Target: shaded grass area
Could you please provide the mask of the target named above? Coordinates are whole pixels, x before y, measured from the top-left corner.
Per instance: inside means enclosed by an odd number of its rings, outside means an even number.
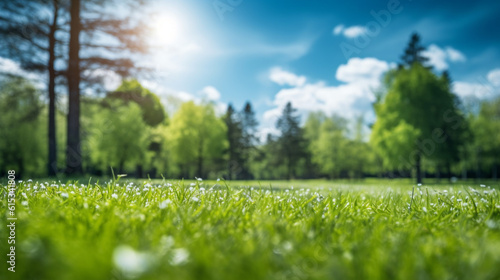
[[[411,181],[364,181],[360,182],[296,181],[245,182],[133,180],[118,181],[54,182],[22,182],[17,185],[16,273],[8,273],[6,262],[2,262],[0,279],[500,279],[500,195],[495,184],[439,185],[417,186],[410,213]],[[2,224],[6,224],[6,185],[0,189]],[[5,258],[7,250],[7,227],[1,226],[0,233],[2,254]]]

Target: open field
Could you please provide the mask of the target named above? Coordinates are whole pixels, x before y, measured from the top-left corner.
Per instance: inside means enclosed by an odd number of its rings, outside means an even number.
[[[0,279],[490,279],[500,279],[500,197],[498,184],[430,185],[415,187],[414,199],[411,203],[411,183],[404,181],[330,182],[326,181],[256,182],[178,181],[129,181],[123,178],[119,181],[97,182],[22,182],[17,185],[16,228],[16,273],[9,273],[4,260],[0,271]],[[1,207],[0,247],[4,259],[7,253],[7,189],[4,183],[0,191]]]

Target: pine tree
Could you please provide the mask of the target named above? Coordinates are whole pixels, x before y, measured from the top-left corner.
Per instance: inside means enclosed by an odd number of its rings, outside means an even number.
[[[295,176],[295,169],[299,162],[299,161],[306,153],[307,144],[304,137],[302,128],[300,126],[300,117],[296,113],[296,109],[292,107],[292,103],[288,102],[283,110],[282,116],[276,121],[276,128],[280,130],[281,134],[278,140],[279,148],[278,152],[286,167],[287,172],[286,177],[289,180]]]
[[[62,69],[58,70],[55,65],[64,57],[58,50],[64,45],[60,35],[62,26],[61,18],[65,8],[63,4],[60,0],[43,1],[31,1],[21,0],[17,1],[1,0],[0,5],[0,56],[5,56],[19,63],[21,67],[27,71],[39,73],[47,75],[47,90],[49,103],[48,110],[48,157],[47,168],[49,176],[55,176],[57,171],[57,158],[56,125],[55,117],[56,113],[56,86],[60,81],[64,73]]]
[[[425,51],[425,47],[422,46],[420,41],[420,37],[417,33],[413,33],[411,37],[407,47],[404,51],[404,53],[401,57],[404,66],[411,66],[415,63],[419,63],[423,65],[429,60],[428,58],[422,55],[422,52]]]
[[[232,180],[241,171],[242,155],[242,141],[243,137],[242,124],[233,106],[229,103],[226,113],[224,117],[224,121],[226,125],[227,129],[227,133],[228,147],[227,151],[228,155],[228,160],[227,169],[228,179]]]
[[[115,1],[91,1],[71,0],[70,11],[70,30],[68,70],[67,74],[69,99],[67,144],[66,173],[70,174],[77,173],[82,173],[82,165],[80,119],[80,85],[85,82],[88,87],[100,83],[92,74],[94,70],[103,69],[111,71],[125,77],[129,76],[136,70],[140,69],[131,58],[131,53],[145,53],[148,49],[144,39],[144,24],[142,20],[115,13],[107,5],[114,5]],[[121,1],[129,7],[131,13],[139,8],[141,1]],[[96,40],[103,36],[109,40]]]
[[[257,131],[258,121],[256,120],[255,113],[253,110],[250,102],[247,102],[244,107],[241,113],[242,139],[241,156],[242,154],[241,179],[252,179],[252,175],[250,171],[250,160],[252,156],[252,153],[255,149],[256,145],[258,145],[259,140],[257,136]]]

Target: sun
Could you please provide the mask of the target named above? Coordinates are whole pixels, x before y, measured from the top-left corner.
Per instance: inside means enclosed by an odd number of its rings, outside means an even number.
[[[163,46],[169,46],[174,45],[182,41],[182,30],[183,24],[179,17],[171,14],[159,14],[153,18],[152,27],[152,40],[156,43]]]

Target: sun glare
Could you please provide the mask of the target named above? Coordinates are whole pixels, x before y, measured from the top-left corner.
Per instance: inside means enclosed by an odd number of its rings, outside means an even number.
[[[164,46],[173,45],[177,43],[181,40],[182,34],[182,23],[177,16],[171,15],[164,14],[154,17],[152,28],[153,28],[153,40],[159,44]]]

